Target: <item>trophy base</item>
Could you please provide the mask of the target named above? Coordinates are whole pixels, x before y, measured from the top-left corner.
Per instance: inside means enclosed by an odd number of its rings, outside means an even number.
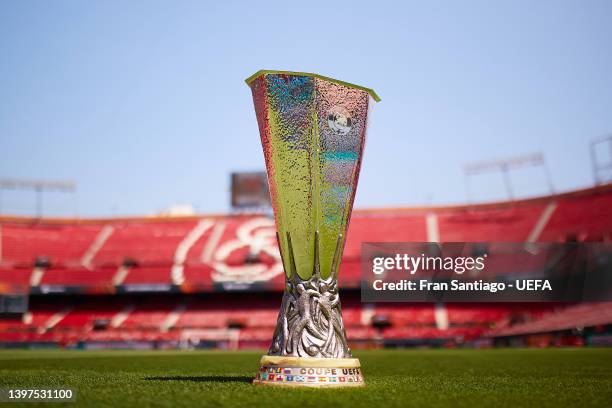
[[[275,386],[314,387],[353,387],[366,386],[361,371],[359,359],[353,358],[313,358],[274,356],[264,355],[260,361],[260,367],[256,377],[253,381],[253,384]]]

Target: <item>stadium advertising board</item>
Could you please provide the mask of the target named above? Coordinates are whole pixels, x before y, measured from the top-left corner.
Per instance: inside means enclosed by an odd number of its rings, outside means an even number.
[[[268,184],[265,172],[235,172],[231,174],[231,206],[236,209],[263,208],[270,208],[270,196],[268,188]]]

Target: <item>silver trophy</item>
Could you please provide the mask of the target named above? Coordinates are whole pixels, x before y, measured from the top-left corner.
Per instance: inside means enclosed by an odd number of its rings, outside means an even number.
[[[380,101],[375,92],[366,88],[314,74],[280,71],[260,71],[246,80],[252,91],[264,154],[277,231],[277,237],[286,277],[284,294],[272,343],[267,355],[263,356],[254,384],[297,386],[364,386],[359,360],[351,356],[343,323],[338,288],[338,273],[357,184],[365,139],[370,98]]]

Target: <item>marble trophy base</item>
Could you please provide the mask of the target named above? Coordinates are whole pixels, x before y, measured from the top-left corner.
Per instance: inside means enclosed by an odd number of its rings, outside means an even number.
[[[260,361],[260,367],[256,377],[253,381],[254,384],[270,386],[317,387],[355,387],[366,386],[361,371],[359,358],[320,358],[272,356],[264,355]]]

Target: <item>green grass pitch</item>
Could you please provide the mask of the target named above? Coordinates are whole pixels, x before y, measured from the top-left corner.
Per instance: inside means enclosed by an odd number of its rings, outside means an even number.
[[[77,403],[52,404],[52,406],[139,407],[147,406],[172,407],[352,407],[418,407],[429,406],[452,407],[543,407],[612,406],[612,349],[498,349],[494,350],[410,350],[360,351],[354,354],[360,358],[367,385],[363,388],[327,389],[278,388],[252,385],[250,381],[256,373],[261,352],[160,351],[156,352],[115,351],[68,351],[54,350],[42,351],[0,350],[0,388],[56,388],[69,387],[77,391]],[[22,406],[32,407],[40,404],[27,403]],[[14,407],[20,404],[1,404]]]

